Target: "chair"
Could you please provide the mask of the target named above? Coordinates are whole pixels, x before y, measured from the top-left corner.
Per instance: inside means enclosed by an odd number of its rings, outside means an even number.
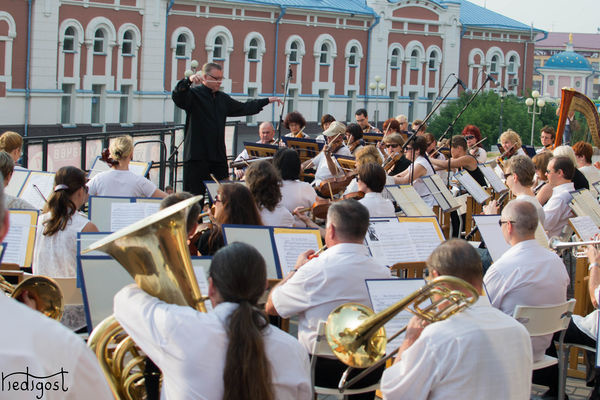
[[[336,388],[331,388],[315,386],[315,373],[317,356],[331,357],[335,357],[327,341],[325,331],[326,321],[320,321],[318,326],[317,337],[313,346],[310,369],[311,367],[311,378],[314,394],[333,395],[344,399],[349,395],[358,394],[378,390],[380,385],[379,382],[367,387],[355,389],[347,389],[342,392]]]
[[[569,361],[570,351],[572,347],[581,349],[596,354],[596,348],[591,347],[580,344],[574,343],[565,343],[555,342],[558,349],[559,371],[559,387],[566,388],[566,383],[568,368]],[[559,393],[558,400],[563,400],[564,396],[564,391]]]
[[[514,318],[524,325],[531,336],[541,336],[555,333],[562,330],[558,342],[559,350],[563,345],[565,331],[569,324],[576,303],[576,299],[571,299],[565,302],[556,305],[546,306],[523,306],[519,305],[515,307]],[[560,379],[563,375],[563,370],[562,362],[559,363],[559,359],[544,354],[544,359],[534,362],[532,370],[537,370],[558,364],[559,368],[559,385],[558,390],[559,396],[559,400],[563,399],[565,386],[566,376],[564,380]]]

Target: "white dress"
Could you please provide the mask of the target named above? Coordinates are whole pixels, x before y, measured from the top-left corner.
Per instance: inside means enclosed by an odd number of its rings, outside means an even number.
[[[158,187],[149,180],[130,171],[112,169],[100,173],[90,180],[87,185],[89,189],[89,195],[100,196],[144,197],[151,197]]]
[[[44,227],[44,222],[49,219],[50,213],[43,214],[39,217],[36,232],[36,236],[32,268],[35,275],[41,275],[60,278],[71,278],[76,277],[77,253],[77,233],[82,231],[86,224],[90,222],[83,214],[76,212],[71,218],[64,230],[56,232],[54,235],[50,236],[43,235]]]

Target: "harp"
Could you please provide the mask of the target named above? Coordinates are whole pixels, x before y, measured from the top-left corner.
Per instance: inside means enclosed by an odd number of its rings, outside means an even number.
[[[585,118],[589,128],[593,142],[596,147],[600,147],[600,124],[598,112],[593,102],[585,95],[570,88],[563,88],[561,92],[561,100],[559,112],[559,119],[555,139],[554,148],[562,144],[562,139],[565,125],[569,113],[572,112],[577,111],[583,114]]]

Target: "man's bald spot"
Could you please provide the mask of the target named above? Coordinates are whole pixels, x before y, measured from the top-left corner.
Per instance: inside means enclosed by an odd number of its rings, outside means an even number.
[[[259,126],[259,130],[262,131],[264,129],[269,129],[274,131],[274,128],[271,122],[265,121],[266,122],[262,122]]]

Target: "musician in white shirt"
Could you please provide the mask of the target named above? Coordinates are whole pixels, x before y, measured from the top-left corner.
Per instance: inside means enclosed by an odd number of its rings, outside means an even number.
[[[364,192],[364,197],[358,201],[365,206],[368,210],[371,218],[376,217],[395,217],[395,209],[393,204],[389,199],[385,199],[382,195],[382,191],[384,190],[387,176],[384,170],[380,165],[373,163],[360,164],[357,179],[359,191]]]
[[[275,131],[273,126],[270,122],[266,121],[259,125],[259,139],[256,143],[265,144],[273,144],[274,140]],[[235,158],[234,162],[245,160],[250,158],[246,149],[244,148],[240,154]],[[238,179],[242,179],[244,175],[245,168],[237,168],[233,170],[235,174]]]
[[[266,285],[266,268],[264,260],[257,250],[249,245],[237,242],[221,249],[214,256],[210,266],[208,295],[214,307],[213,312],[201,313],[189,307],[167,304],[147,294],[134,285],[127,286],[116,294],[114,301],[114,315],[132,338],[163,372],[162,398],[185,399],[261,399],[308,400],[312,398],[312,392],[307,354],[294,338],[269,324],[267,318],[257,305]]]
[[[572,162],[568,157],[561,156],[552,158],[548,165],[547,172],[548,182],[552,187],[552,195],[544,206],[545,218],[545,227],[548,237],[560,236],[569,219],[573,214],[569,205],[572,197],[569,192],[574,190],[574,186],[572,182],[575,167]]]
[[[417,136],[414,140],[405,147],[407,158],[413,162],[409,168],[394,176],[395,184],[412,184],[417,192],[429,206],[433,206],[435,201],[422,179],[423,177],[435,174],[434,169],[426,154],[427,144],[426,139],[422,136]]]
[[[347,147],[343,144],[343,140],[346,130],[346,126],[342,123],[338,121],[333,121],[330,125],[328,129],[322,133],[327,139],[327,143],[322,150],[317,156],[310,160],[305,161],[302,165],[302,169],[305,169],[312,165],[316,170],[313,184],[316,188],[323,180],[335,177],[341,177],[345,175],[343,170],[333,155],[334,154],[349,156],[353,155]]]
[[[514,319],[491,307],[485,295],[481,295],[473,306],[445,320],[428,325],[425,321],[417,317],[411,319],[405,337],[393,366],[385,370],[380,384],[384,399],[427,399],[431,400],[462,399],[530,399],[532,357],[529,335],[524,327]],[[482,267],[478,252],[467,242],[456,238],[443,243],[434,250],[426,263],[433,278],[443,275],[455,276],[469,282],[480,294],[482,290]]]
[[[246,173],[246,183],[252,194],[256,204],[260,212],[263,224],[269,226],[279,226],[290,227],[294,226],[294,218],[290,212],[282,204],[281,183],[281,179],[272,163],[268,161],[259,161],[252,164],[248,169]]]
[[[267,313],[284,317],[298,316],[298,339],[308,353],[312,351],[320,321],[326,321],[330,312],[342,303],[355,302],[371,306],[364,279],[382,279],[391,277],[390,270],[386,267],[377,263],[370,255],[364,244],[364,240],[369,224],[369,214],[367,209],[355,200],[344,200],[332,204],[328,211],[325,241],[328,249],[317,257],[309,260],[314,251],[310,250],[302,254],[298,259],[295,269],[270,292],[266,307]],[[336,387],[342,371],[347,367],[339,361],[319,358],[317,362],[316,386]],[[360,381],[361,386],[367,386],[371,383]]]
[[[484,284],[492,305],[507,314],[512,315],[517,305],[533,306],[552,305],[566,301],[566,294],[569,278],[562,260],[553,252],[541,246],[535,239],[535,233],[538,223],[537,213],[534,206],[530,202],[523,200],[513,200],[506,205],[502,212],[500,223],[504,238],[512,247],[487,269],[484,279]],[[545,351],[551,343],[552,335],[532,337],[533,355],[534,361],[542,360]]]

